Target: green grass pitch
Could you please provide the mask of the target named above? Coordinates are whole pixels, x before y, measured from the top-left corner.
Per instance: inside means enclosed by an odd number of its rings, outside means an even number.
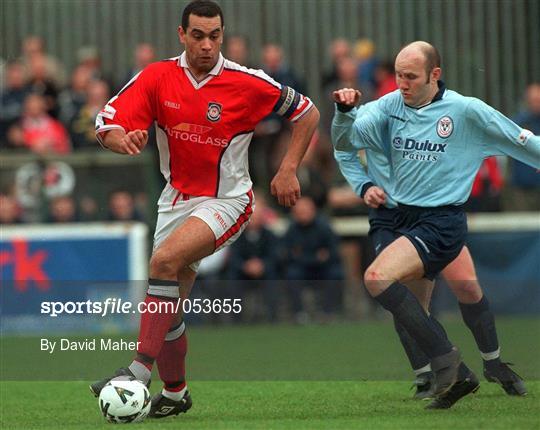
[[[498,319],[498,329],[504,359],[515,362],[517,371],[527,380],[529,395],[524,398],[509,397],[496,385],[482,381],[479,392],[460,401],[453,409],[446,411],[425,411],[426,403],[411,400],[411,373],[389,322],[378,322],[304,326],[250,326],[189,328],[190,349],[188,363],[188,381],[195,405],[189,412],[178,417],[147,421],[133,426],[140,429],[170,428],[205,429],[349,429],[353,428],[372,429],[432,428],[443,429],[540,429],[540,321],[536,319]],[[0,429],[88,429],[111,428],[100,415],[96,400],[89,394],[87,382],[108,373],[129,361],[131,352],[69,352],[50,354],[39,350],[39,338],[2,337],[1,349]],[[461,348],[466,361],[481,378],[481,362],[470,334],[460,321],[444,321],[451,338]],[[152,393],[160,389],[158,379],[154,378]]]

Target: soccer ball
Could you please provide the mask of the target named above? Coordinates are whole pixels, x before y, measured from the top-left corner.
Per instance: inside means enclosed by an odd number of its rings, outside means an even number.
[[[119,377],[111,380],[101,391],[99,397],[99,407],[104,417],[111,423],[124,423],[139,422],[145,419],[150,411],[151,405],[150,393],[144,384],[132,377]]]

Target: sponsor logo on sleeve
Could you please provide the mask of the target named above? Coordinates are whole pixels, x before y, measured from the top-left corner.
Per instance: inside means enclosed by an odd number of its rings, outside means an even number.
[[[106,105],[100,112],[101,116],[111,120],[113,120],[117,110],[110,105]]]
[[[523,146],[526,145],[527,141],[533,134],[532,132],[526,129],[522,129],[521,133],[519,135],[516,140],[516,144],[517,143]]]
[[[439,137],[443,138],[447,138],[452,134],[454,126],[453,124],[453,120],[448,116],[443,116],[445,117],[440,118],[437,123],[437,133]]]

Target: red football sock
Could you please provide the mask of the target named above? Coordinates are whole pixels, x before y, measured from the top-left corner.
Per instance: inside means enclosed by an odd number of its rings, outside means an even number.
[[[166,297],[159,297],[147,295],[145,299],[147,312],[142,313],[141,318],[137,352],[139,358],[148,363],[157,358],[163,345],[167,333],[175,316],[174,307],[169,303],[175,303],[177,299],[173,299]],[[153,312],[159,308],[160,312]],[[169,302],[168,306],[164,305]]]
[[[187,354],[188,343],[187,340],[187,335],[184,330],[184,322],[180,327],[176,327],[170,330],[169,335],[179,335],[179,337],[165,341],[156,360],[160,377],[168,391],[181,391],[185,386],[185,358]]]

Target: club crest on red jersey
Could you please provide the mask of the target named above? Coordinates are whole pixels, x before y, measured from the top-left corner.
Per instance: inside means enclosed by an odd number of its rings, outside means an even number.
[[[207,119],[212,122],[216,122],[220,120],[221,119],[222,105],[218,103],[214,102],[209,102],[208,105],[207,115]]]
[[[443,138],[447,138],[452,134],[453,130],[453,121],[450,116],[445,116],[441,118],[440,118],[437,123],[437,133],[439,137]]]

